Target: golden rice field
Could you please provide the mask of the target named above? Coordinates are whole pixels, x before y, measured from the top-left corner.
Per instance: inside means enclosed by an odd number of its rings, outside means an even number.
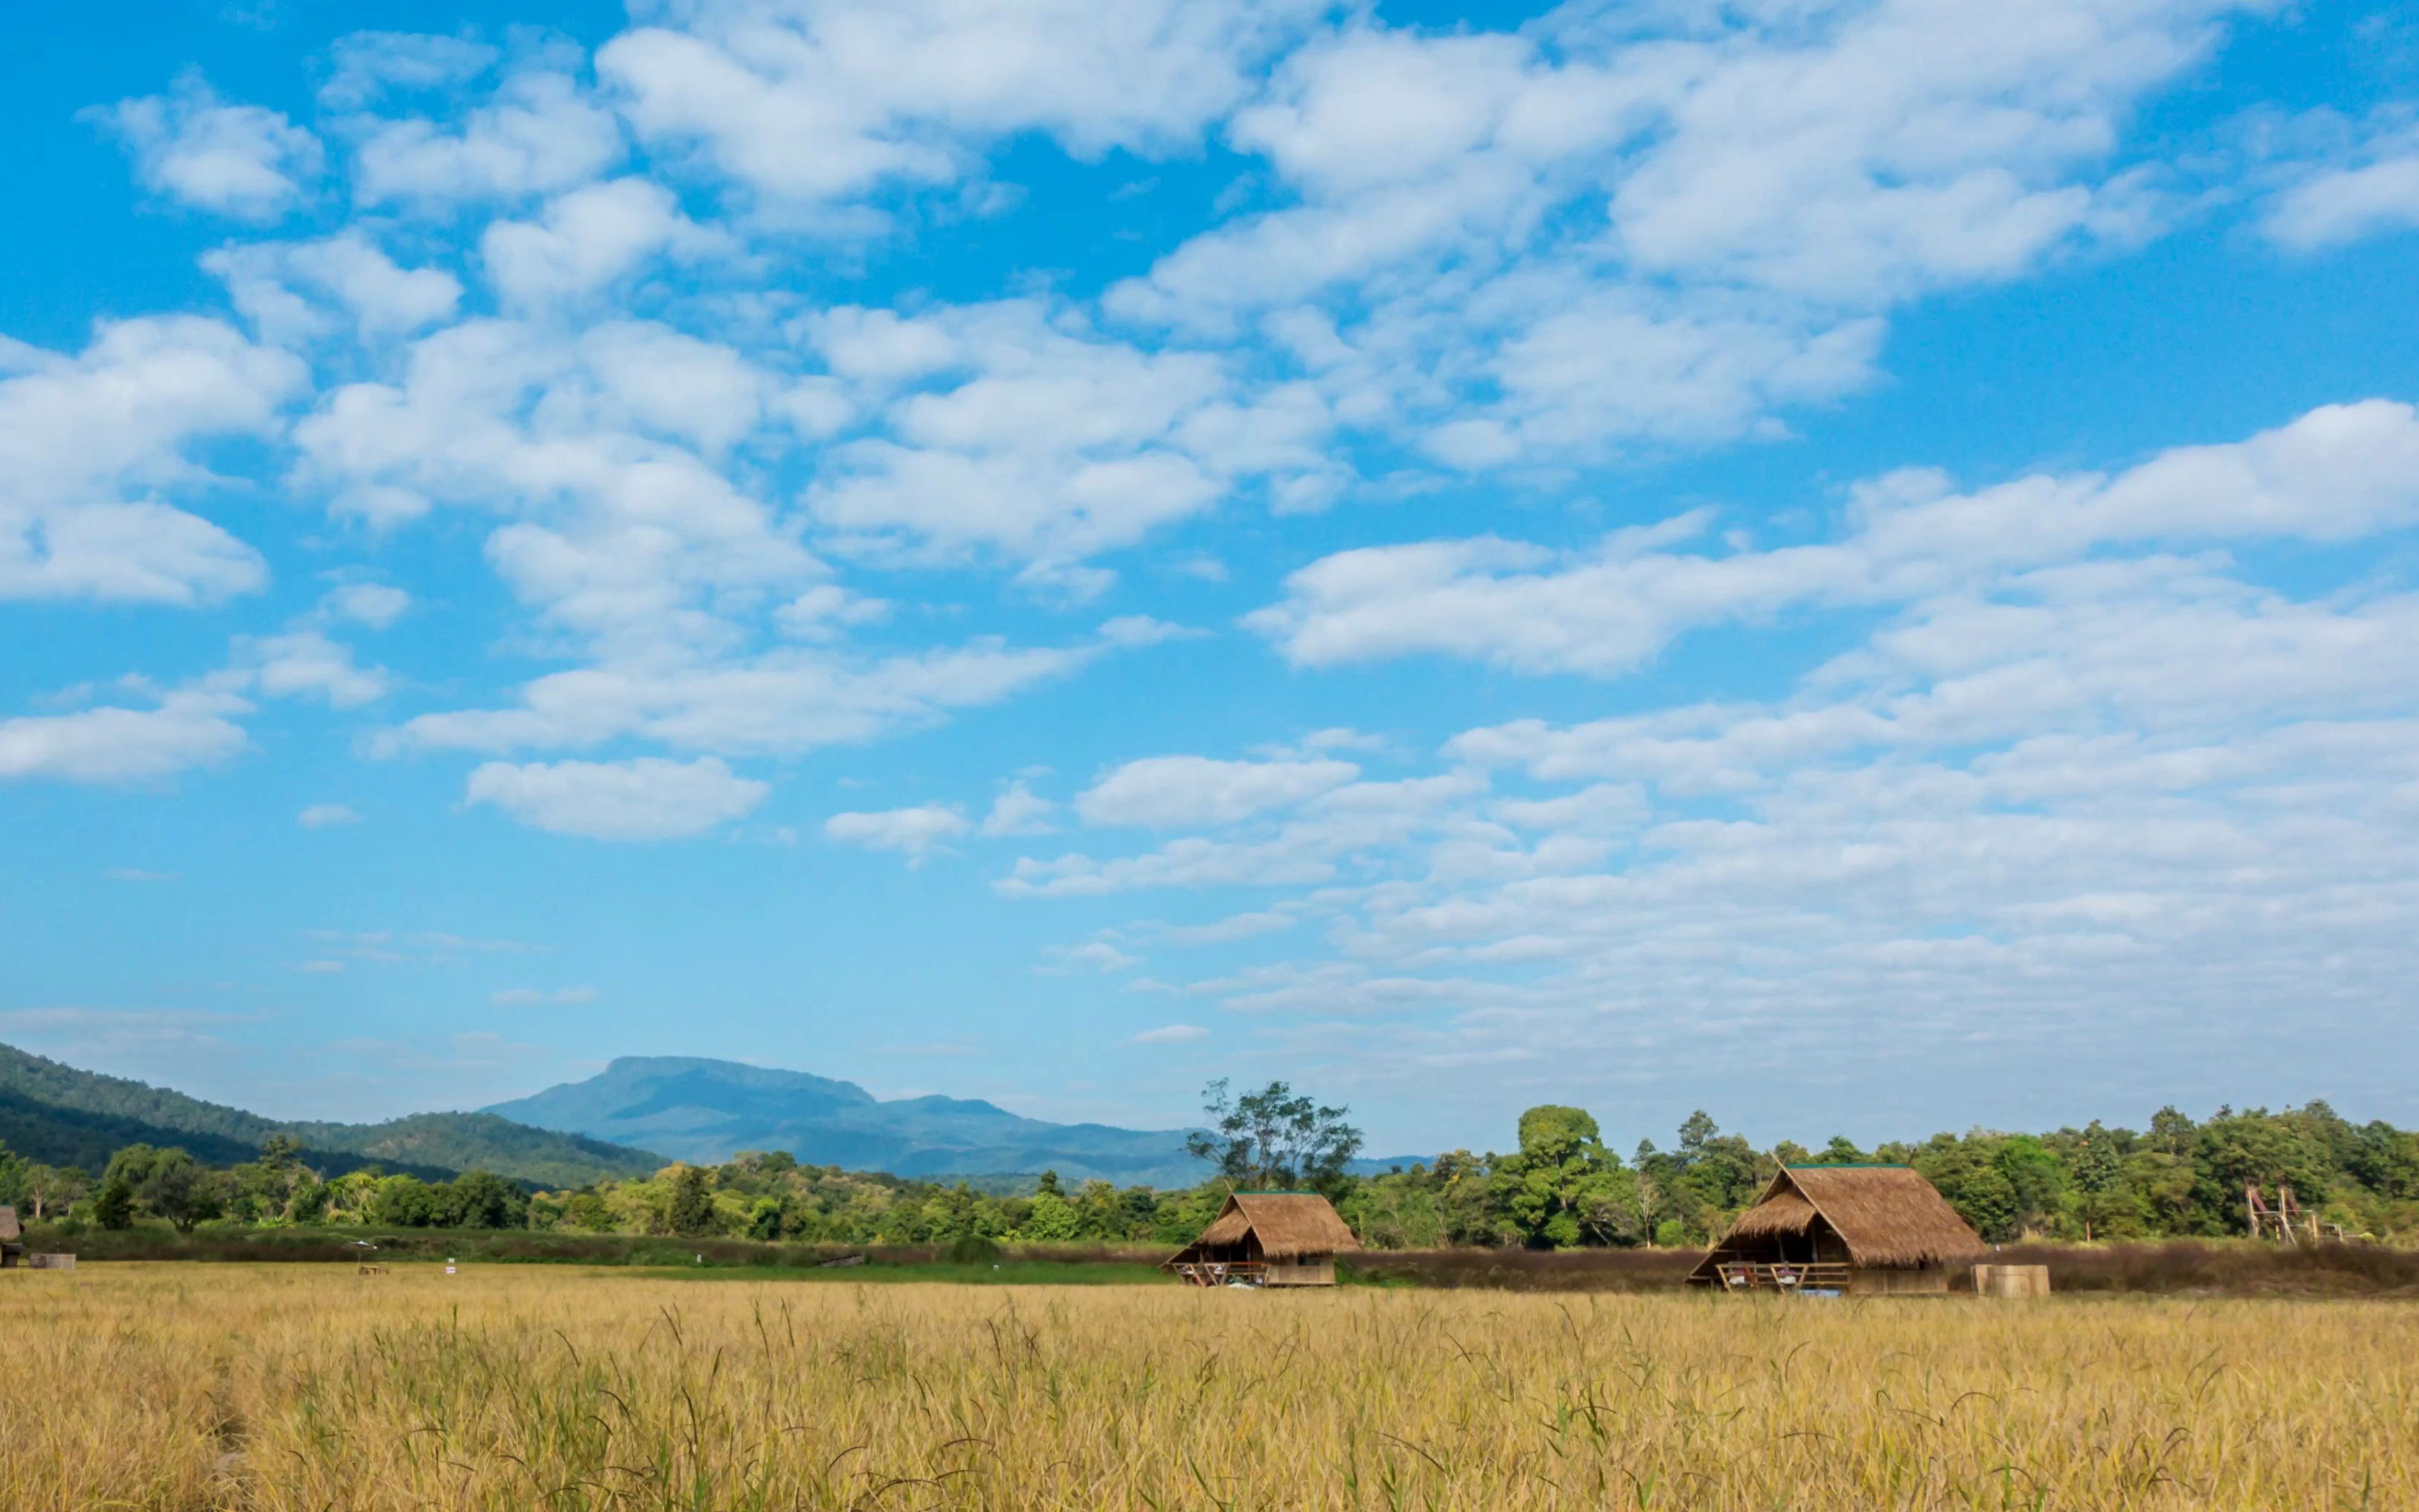
[[[681,1281],[537,1266],[444,1274],[425,1265],[371,1278],[320,1267],[120,1265],[0,1275],[0,1502],[19,1509],[1028,1508],[2407,1508],[2419,1506],[2419,1307],[2388,1302],[1813,1301],[1380,1291],[1258,1294],[1142,1287],[1025,1288]]]

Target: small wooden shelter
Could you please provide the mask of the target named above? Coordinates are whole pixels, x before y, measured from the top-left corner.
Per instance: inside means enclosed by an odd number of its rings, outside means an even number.
[[[1334,1257],[1361,1248],[1353,1233],[1323,1195],[1302,1192],[1240,1192],[1230,1194],[1219,1213],[1193,1243],[1170,1257],[1161,1266],[1198,1285],[1213,1287],[1237,1282],[1275,1287],[1331,1286],[1335,1284]]]
[[[0,1206],[0,1268],[12,1267],[23,1254],[22,1240],[22,1230],[16,1210],[11,1206]]]
[[[1951,1270],[1989,1253],[1981,1240],[1924,1177],[1902,1164],[1784,1165],[1763,1194],[1716,1242],[1687,1278],[1690,1284],[1715,1286],[1723,1290],[1848,1291],[1866,1293],[1946,1293]]]

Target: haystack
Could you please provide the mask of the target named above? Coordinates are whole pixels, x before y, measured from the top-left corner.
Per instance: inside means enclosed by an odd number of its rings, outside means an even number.
[[[1230,1195],[1218,1214],[1193,1243],[1170,1257],[1162,1266],[1203,1284],[1215,1285],[1229,1280],[1249,1280],[1271,1286],[1333,1286],[1335,1255],[1360,1249],[1356,1237],[1323,1195],[1301,1192],[1240,1192]]]
[[[1980,1238],[1922,1175],[1902,1165],[1809,1165],[1783,1166],[1759,1199],[1717,1241],[1688,1277],[1690,1283],[1739,1288],[1833,1285],[1858,1291],[1946,1292],[1950,1271],[1989,1252]]]

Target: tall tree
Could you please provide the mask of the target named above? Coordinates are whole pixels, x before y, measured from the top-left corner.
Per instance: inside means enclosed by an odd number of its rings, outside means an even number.
[[[1348,1108],[1317,1104],[1311,1098],[1295,1094],[1286,1082],[1273,1081],[1261,1090],[1233,1098],[1226,1078],[1218,1078],[1204,1088],[1204,1111],[1213,1128],[1188,1135],[1187,1149],[1194,1156],[1211,1162],[1222,1178],[1240,1188],[1313,1187],[1333,1194],[1344,1184],[1346,1166],[1362,1147],[1362,1132],[1348,1122]]]
[[[717,1227],[707,1172],[703,1166],[684,1166],[675,1180],[668,1217],[669,1226],[674,1234],[686,1237],[698,1237],[713,1234]]]
[[[1615,1155],[1606,1149],[1596,1120],[1580,1108],[1545,1104],[1526,1111],[1518,1121],[1520,1153],[1502,1164],[1501,1174],[1512,1183],[1507,1205],[1527,1243],[1568,1249],[1588,1242],[1609,1242],[1628,1220],[1635,1194]]]

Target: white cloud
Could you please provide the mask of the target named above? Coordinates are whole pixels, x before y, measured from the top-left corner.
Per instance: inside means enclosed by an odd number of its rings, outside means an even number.
[[[593,295],[662,255],[689,261],[727,250],[728,239],[681,215],[672,194],[659,185],[635,176],[575,190],[547,202],[537,222],[503,221],[488,226],[480,246],[492,283],[505,302],[531,305]]]
[[[1451,467],[1477,471],[1772,434],[1788,411],[1834,399],[1872,380],[1888,308],[1934,289],[2008,280],[2076,248],[2143,240],[2172,219],[2153,170],[2119,158],[2119,128],[2138,101],[2208,55],[2232,0],[2056,1],[2012,8],[1980,0],[1879,0],[1873,4],[1608,15],[1595,7],[1564,7],[1517,33],[1424,34],[1359,23],[1295,52],[1228,129],[1234,146],[1264,155],[1294,202],[1223,221],[1108,293],[1117,315],[1224,336],[1256,320],[1342,418],[1410,440]]]
[[[994,888],[1004,896],[1023,898],[1095,896],[1158,887],[1282,887],[1336,881],[1346,863],[1371,853],[1391,851],[1461,825],[1454,807],[1487,785],[1484,775],[1466,770],[1408,781],[1350,783],[1312,796],[1283,822],[1247,823],[1225,835],[1178,837],[1140,855],[1105,858],[1072,852],[1049,860],[1022,856]]]
[[[354,825],[361,822],[361,815],[347,805],[337,803],[324,803],[307,806],[297,814],[297,823],[303,827],[315,829]]]
[[[491,994],[490,1002],[498,1006],[576,1005],[593,1002],[601,995],[594,986],[583,985],[551,990],[525,988],[507,989]]]
[[[243,220],[269,221],[289,209],[321,170],[322,153],[317,140],[280,113],[257,106],[223,104],[198,72],[187,71],[168,95],[135,98],[90,114],[112,127],[134,152],[138,175],[148,188],[199,208]]]
[[[354,662],[350,648],[328,639],[316,630],[300,629],[274,636],[242,639],[238,641],[239,662],[249,670],[257,691],[270,697],[316,696],[335,708],[354,708],[384,697],[391,682],[383,669],[362,669]]]
[[[1170,640],[1199,638],[1207,632],[1145,615],[1136,614],[1114,617],[1099,626],[1102,639],[1113,644],[1124,646],[1148,646]]]
[[[986,838],[1038,835],[1053,832],[1051,819],[1056,808],[1054,803],[1032,793],[1025,782],[1020,780],[1011,783],[1000,792],[979,827],[979,833]]]
[[[1527,780],[1517,793],[1471,780],[1347,835],[1245,819],[1129,856],[1022,861],[1001,887],[1012,896],[1096,895],[1156,884],[1291,888],[1276,905],[1191,931],[1136,925],[1131,937],[1216,944],[1297,918],[1324,924],[1295,954],[1185,986],[1225,1010],[1306,1020],[1268,1033],[1297,1054],[1348,1014],[1359,1075],[1406,1089],[1474,1058],[1550,1066],[1550,1080],[1639,1088],[1677,1068],[1753,1087],[1807,1074],[1877,1092],[1918,1065],[1957,1075],[1959,1099],[1999,1082],[2014,1096],[2054,1072],[2196,1026],[2241,1044],[2287,999],[2301,1005],[2292,1033],[2373,1034],[2413,968],[2419,898],[2410,840],[2419,821],[2419,747],[2410,717],[2419,601],[2384,582],[2298,596],[2254,585],[2223,558],[2159,555],[2164,533],[2292,531],[2323,540],[2418,523],[2396,500],[2395,453],[2328,450],[2343,435],[2391,436],[2391,414],[2344,409],[2235,447],[2169,452],[2126,472],[2017,491],[1985,508],[1934,487],[1876,504],[1860,528],[1920,540],[2000,543],[2004,531],[1949,529],[1993,516],[2039,526],[2051,564],[1937,579],[1777,700],[1661,705],[1571,725],[1528,720],[1467,732],[1441,752],[1444,777],[1479,770]],[[1548,1074],[1504,1071],[1505,1084],[1544,1096]],[[1899,522],[1894,512],[1945,501],[1947,516]]]
[[[1104,940],[1095,940],[1073,946],[1053,946],[1045,948],[1043,953],[1058,971],[1089,968],[1104,975],[1126,971],[1141,964],[1142,958],[1123,950]]]
[[[1271,809],[1288,807],[1352,781],[1360,773],[1356,764],[1332,760],[1224,761],[1194,756],[1165,756],[1132,761],[1105,775],[1074,801],[1084,822],[1097,825],[1141,825],[1163,828],[1231,823]]]
[[[333,69],[316,96],[323,106],[340,110],[357,110],[374,103],[390,92],[431,89],[468,81],[490,67],[499,55],[496,49],[466,38],[364,30],[338,39],[330,51]]]
[[[1209,1037],[1209,1031],[1201,1026],[1180,1024],[1173,1024],[1140,1032],[1131,1038],[1129,1042],[1135,1044],[1172,1044],[1194,1042]]]
[[[84,783],[122,783],[159,780],[188,768],[221,764],[243,749],[247,737],[232,717],[250,711],[252,704],[225,687],[200,686],[162,693],[152,708],[103,707],[65,714],[0,719],[0,779],[43,778]]]
[[[463,292],[459,282],[442,269],[400,267],[359,227],[318,241],[253,243],[220,249],[203,256],[202,266],[227,284],[232,301],[267,341],[287,345],[330,337],[348,330],[371,340],[408,333],[453,316]]]
[[[345,585],[331,592],[323,601],[322,608],[329,614],[375,629],[385,629],[394,623],[411,607],[411,595],[404,590],[384,584],[363,582]]]
[[[199,492],[217,482],[188,455],[208,438],[275,434],[281,407],[306,380],[303,366],[288,354],[254,346],[224,324],[191,316],[105,323],[81,355],[70,357],[0,339],[0,597],[84,597],[189,604],[216,600],[260,587],[267,575],[259,555],[216,524],[162,501],[159,492]]]
[[[415,118],[378,123],[355,147],[354,194],[363,207],[400,203],[438,208],[462,200],[508,200],[566,192],[595,179],[620,161],[624,149],[614,116],[589,99],[572,79],[562,73],[539,70],[516,74],[499,86],[494,100],[469,113],[458,131],[448,131],[430,119]]]
[[[826,583],[809,589],[775,611],[774,620],[784,634],[801,640],[822,642],[839,640],[846,628],[881,622],[890,616],[892,607],[887,601],[864,596],[836,583]]]
[[[466,790],[467,803],[494,803],[521,823],[554,832],[613,841],[662,840],[701,834],[748,812],[771,791],[767,783],[737,776],[719,759],[705,757],[686,763],[645,757],[614,763],[483,764],[470,774]]]
[[[840,842],[901,853],[906,856],[911,867],[918,866],[934,852],[947,849],[942,842],[967,833],[971,827],[965,817],[953,808],[935,803],[889,810],[840,812],[828,817],[823,828],[827,838]]]
[[[780,651],[726,663],[594,667],[547,675],[520,687],[518,707],[424,715],[407,723],[393,739],[400,747],[486,750],[587,746],[631,734],[695,749],[789,754],[936,723],[955,709],[995,702],[1039,682],[1071,671],[1090,658],[1089,649],[1014,649],[989,642],[869,662],[809,650]]]
[[[2419,413],[2404,403],[2373,400],[2322,408],[2241,443],[2172,449],[2119,474],[2034,475],[1969,494],[1957,494],[1934,472],[1903,471],[1864,486],[1854,495],[1849,532],[1837,543],[1706,554],[1672,548],[1703,533],[1711,520],[1702,513],[1612,534],[1592,550],[1564,553],[1488,537],[1358,549],[1332,555],[1290,576],[1286,599],[1246,618],[1297,663],[1324,666],[1422,652],[1461,656],[1527,671],[1627,672],[1651,658],[1676,634],[1710,625],[1758,620],[1801,606],[1902,602],[2001,574],[2079,558],[2100,547],[2282,537],[2337,542],[2419,521]]]
[[[2419,227],[2419,109],[2407,105],[2378,111],[2325,158],[2292,165],[2287,184],[2268,201],[2260,228],[2273,241],[2292,251],[2308,252],[2342,245],[2369,236]]]
[[[969,0],[839,0],[805,6],[770,0],[706,0],[675,8],[648,7],[660,24],[637,26],[599,48],[595,65],[642,137],[663,146],[693,145],[707,162],[771,201],[822,202],[859,195],[887,183],[941,184],[972,170],[974,146],[1025,131],[1044,131],[1087,160],[1117,147],[1148,153],[1182,150],[1244,91],[1243,69],[1324,8],[1304,0],[1243,5],[1237,0],[1136,0],[1105,8],[1084,0],[1038,0],[1008,8]]]
[[[710,455],[724,451],[757,426],[772,392],[769,378],[730,347],[701,340],[653,322],[617,321],[591,327],[580,338],[580,357],[586,368],[644,429],[694,444]]]
[[[928,564],[994,556],[1024,566],[1029,582],[1082,581],[1075,563],[1132,545],[1175,521],[1203,512],[1246,480],[1311,471],[1324,465],[1313,443],[1329,426],[1325,409],[1304,390],[1247,396],[1212,354],[1171,349],[1152,351],[1099,335],[1077,315],[1032,300],[946,308],[910,320],[878,311],[839,310],[811,322],[810,332],[838,373],[857,386],[859,406],[878,413],[880,432],[835,447],[806,501],[839,550]]]
[[[1165,927],[1160,936],[1176,945],[1191,947],[1223,944],[1292,929],[1299,920],[1290,915],[1262,910],[1238,914],[1202,925]]]

